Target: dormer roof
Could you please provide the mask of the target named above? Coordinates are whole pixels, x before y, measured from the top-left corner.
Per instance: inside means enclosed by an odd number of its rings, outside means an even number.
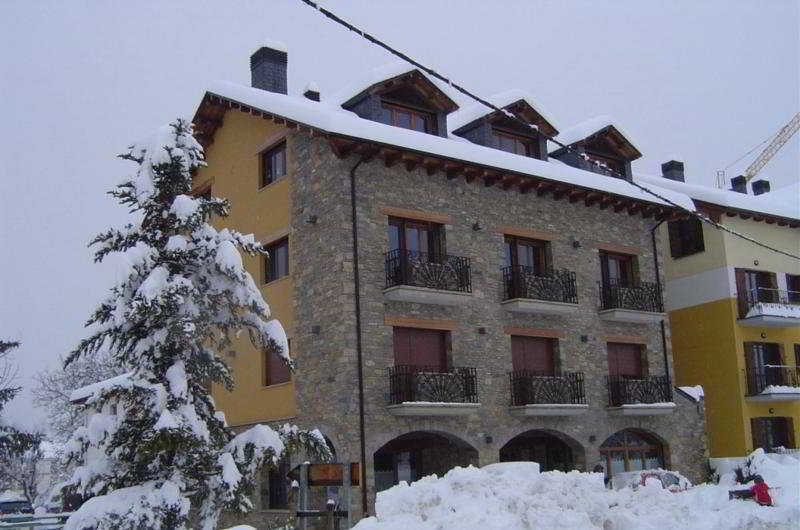
[[[542,133],[549,136],[555,136],[558,132],[556,125],[550,114],[545,111],[542,105],[538,102],[527,92],[517,89],[513,89],[490,96],[487,100],[496,106],[514,112],[537,126]],[[492,120],[505,116],[498,111],[494,111],[485,105],[477,103],[452,114],[448,119],[449,128],[451,133],[456,135],[482,120]]]
[[[633,142],[630,135],[609,116],[601,115],[584,121],[569,128],[558,135],[556,139],[562,143],[569,146],[577,144],[583,144],[587,146],[600,145],[617,153],[624,159],[630,161],[640,158],[642,154]],[[550,152],[555,154],[564,148],[559,147]]]
[[[458,105],[448,92],[446,85],[431,78],[418,69],[403,62],[395,62],[371,70],[362,78],[352,83],[344,89],[333,96],[331,101],[347,110],[368,95],[373,94],[380,94],[407,87],[413,90],[426,100],[429,104],[440,112],[449,113],[459,109]]]

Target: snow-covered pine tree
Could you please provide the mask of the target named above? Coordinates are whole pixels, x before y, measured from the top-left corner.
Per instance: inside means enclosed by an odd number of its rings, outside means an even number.
[[[14,399],[21,389],[13,384],[16,373],[14,366],[9,362],[8,357],[11,351],[19,346],[19,342],[0,340],[0,465],[5,465],[9,459],[20,455],[30,448],[39,443],[41,437],[37,434],[22,432],[3,421],[2,414],[4,408],[7,403]]]
[[[218,231],[208,224],[211,215],[226,217],[230,206],[226,200],[191,196],[192,171],[205,164],[201,146],[194,140],[190,123],[179,119],[120,157],[139,165],[136,174],[108,192],[137,217],[135,223],[99,234],[90,244],[96,247],[95,261],[101,261],[111,253],[123,253],[128,270],[89,319],[90,333],[65,360],[65,364],[107,350],[129,374],[97,389],[86,404],[95,411],[69,441],[67,454],[79,463],[69,483],[81,495],[91,498],[68,520],[66,530],[104,529],[187,528],[190,510],[199,528],[213,530],[222,510],[245,512],[250,508],[255,476],[261,465],[275,465],[287,451],[300,447],[322,459],[330,453],[319,431],[302,431],[288,425],[277,432],[261,424],[235,436],[216,412],[209,390],[213,382],[232,389],[232,377],[221,355],[231,347],[231,335],[245,330],[255,346],[277,352],[290,364],[286,336],[279,322],[270,319],[270,310],[243,264],[238,248],[249,254],[265,253],[264,247],[251,236],[227,229]]]

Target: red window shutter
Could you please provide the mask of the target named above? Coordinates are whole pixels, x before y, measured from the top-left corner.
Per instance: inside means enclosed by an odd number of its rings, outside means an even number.
[[[396,365],[409,365],[421,367],[430,367],[440,370],[446,369],[446,331],[394,327],[394,352]]]
[[[619,375],[631,377],[643,377],[641,346],[636,344],[612,343],[608,343],[609,371],[610,375]]]
[[[278,354],[270,351],[266,353],[267,357],[267,378],[266,385],[268,386],[288,382],[290,379],[290,372],[288,366]]]
[[[407,365],[411,364],[411,342],[410,328],[393,327],[394,334],[393,338],[394,342],[394,351],[395,365]]]
[[[512,366],[515,371],[527,371],[542,374],[550,375],[554,374],[554,345],[552,340],[538,337],[516,336],[511,336],[512,354]]]

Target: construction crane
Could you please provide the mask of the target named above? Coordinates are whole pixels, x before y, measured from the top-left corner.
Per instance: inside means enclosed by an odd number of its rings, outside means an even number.
[[[747,168],[742,175],[745,177],[745,182],[749,182],[770,160],[788,141],[800,128],[800,113],[797,113],[789,123],[784,126],[767,146],[751,164]]]

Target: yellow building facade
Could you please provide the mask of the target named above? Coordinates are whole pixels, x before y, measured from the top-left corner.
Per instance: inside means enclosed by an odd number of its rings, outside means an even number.
[[[206,158],[213,161],[213,167],[199,169],[194,179],[194,192],[200,194],[210,192],[213,196],[227,198],[232,205],[229,217],[212,220],[216,229],[230,228],[246,234],[253,233],[257,241],[266,245],[287,239],[291,246],[290,227],[291,206],[290,190],[294,169],[291,141],[287,138],[288,128],[245,113],[226,113],[223,126],[217,129],[213,142],[206,149]],[[216,385],[211,392],[218,409],[225,413],[228,424],[233,427],[294,418],[296,409],[293,379],[289,376],[288,381],[271,384],[269,374],[270,364],[264,353],[253,346],[246,334],[234,339],[232,351],[226,359],[234,376],[235,388],[232,392]],[[294,332],[293,291],[294,287],[290,268],[287,274],[275,280],[268,278],[265,269],[267,263],[263,256],[245,256],[242,260],[270,306],[272,316],[282,323],[290,341]],[[262,154],[277,145],[285,145],[285,171],[271,183],[264,185],[262,178],[264,168]]]
[[[704,389],[710,454],[712,458],[745,456],[758,447],[773,449],[779,446],[797,447],[800,437],[800,294],[796,291],[800,274],[800,261],[757,245],[705,223],[684,221],[684,226],[662,226],[660,233],[669,252],[664,256],[666,272],[665,298],[671,324],[675,378],[679,386],[702,385]],[[732,230],[749,236],[772,247],[794,254],[800,253],[800,232],[797,221],[695,200],[699,209]],[[752,197],[754,206],[762,202],[761,198]],[[742,195],[719,190],[718,194]]]

